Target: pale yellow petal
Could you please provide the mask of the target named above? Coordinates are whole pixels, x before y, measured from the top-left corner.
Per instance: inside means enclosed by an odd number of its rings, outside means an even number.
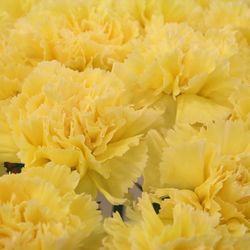
[[[190,189],[192,189],[201,184],[204,180],[204,157],[205,149],[203,140],[195,143],[184,143],[180,145],[173,147],[167,147],[163,150],[162,159],[160,165],[161,179],[161,184],[168,187]]]
[[[93,172],[91,173],[91,177],[96,184],[99,191],[104,193],[109,201],[114,204],[118,204],[125,201],[120,198],[123,193],[127,193],[129,187],[130,189],[141,175],[146,165],[148,156],[147,155],[147,148],[145,143],[140,143],[140,145],[133,147],[122,156],[120,157],[116,157],[104,163],[102,167],[110,169],[110,176],[105,180],[101,175],[97,175]]]
[[[157,131],[153,130],[151,130],[147,135],[146,139],[148,148],[148,159],[146,167],[144,170],[143,178],[144,176],[143,189],[145,191],[149,191],[151,187],[159,187],[160,185],[159,181],[161,177],[161,173],[159,167],[160,162],[164,147],[166,146],[166,143],[164,139]]]
[[[187,95],[186,94],[179,96],[177,99],[177,111],[176,122],[179,123],[188,123],[192,124],[197,123],[205,123],[222,119],[224,119],[228,118],[231,112],[228,108],[217,104],[214,102],[208,99],[195,95]]]

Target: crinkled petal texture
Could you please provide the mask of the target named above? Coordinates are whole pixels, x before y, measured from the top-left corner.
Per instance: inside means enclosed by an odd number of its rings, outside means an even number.
[[[1,1],[0,6],[0,13],[7,13],[12,17],[15,19],[17,19],[24,16],[31,10],[33,6],[40,2],[42,0],[10,0],[8,1]]]
[[[139,250],[164,249],[170,250],[175,249],[242,249],[247,248],[250,241],[249,234],[234,235],[225,227],[219,224],[220,219],[218,214],[211,215],[198,207],[194,207],[197,202],[188,192],[182,196],[186,197],[186,201],[184,198],[177,203],[173,203],[171,198],[159,202],[160,208],[159,214],[156,213],[147,194],[143,194],[136,209],[129,212],[129,222],[123,222],[118,214],[114,214],[114,218],[106,219],[104,226],[107,235],[104,240],[104,249],[116,250],[125,249],[135,249]]]
[[[240,31],[247,39],[249,43],[250,41],[250,31],[248,23],[249,23],[250,19],[250,5],[248,0],[244,0],[236,1],[237,0],[229,1],[221,1],[211,0],[213,1],[209,1],[208,9],[206,15],[207,13],[206,17],[204,14],[204,27],[217,27],[215,28],[223,27],[229,25],[233,27],[234,29]]]
[[[236,119],[240,119],[245,121],[249,121],[250,119],[250,86],[248,85],[242,85],[244,86],[239,86],[232,96],[231,96],[230,100],[232,103],[234,107],[233,118]]]
[[[203,32],[195,29],[184,23],[165,23],[159,16],[155,16],[145,27],[146,32],[144,40],[130,53],[127,59],[123,63],[115,62],[113,66],[113,72],[122,79],[135,92],[134,101],[138,106],[154,105],[158,99],[171,95],[176,102],[176,123],[204,123],[228,118],[233,113],[233,109],[235,104],[230,101],[231,97],[240,86],[248,85],[250,64],[249,60],[250,50],[245,38],[229,26],[218,29],[207,29]]]
[[[250,37],[249,20],[250,6],[247,0],[232,1],[216,0],[209,1],[205,0],[107,0],[78,0],[74,1],[66,0],[9,0],[0,2],[0,63],[0,86],[4,91],[0,93],[0,99],[14,95],[21,90],[22,81],[37,63],[46,60],[57,60],[72,69],[81,71],[88,67],[94,67],[111,70],[116,62],[123,63],[128,58],[125,70],[121,67],[116,71],[132,71],[127,76],[132,77],[135,70],[141,77],[136,77],[134,82],[148,86],[151,91],[145,93],[151,97],[147,102],[153,101],[150,92],[168,92],[172,90],[174,96],[187,91],[192,93],[201,91],[206,98],[214,100],[220,104],[227,96],[232,84],[226,87],[224,82],[233,81],[227,74],[227,70],[219,68],[224,67],[230,67],[229,72],[249,72],[249,49]],[[183,30],[183,25],[190,29]],[[203,90],[205,83],[209,86]],[[220,90],[227,88],[223,94]],[[157,79],[152,84],[152,78]],[[138,48],[143,48],[140,53]],[[129,66],[133,67],[129,70]]]
[[[15,26],[19,19],[23,18],[30,12],[33,7],[42,0],[15,0],[5,1],[5,0],[0,2],[0,67],[0,100],[2,100],[16,95],[21,89],[21,82],[28,73],[32,67],[26,58],[25,60],[24,56],[23,51],[19,50],[16,45],[21,42],[13,43],[11,44],[13,30],[15,30]],[[23,30],[24,34],[27,31]]]
[[[1,49],[5,46],[3,46],[6,41],[6,39],[17,20],[18,19],[25,16],[31,10],[33,6],[40,2],[42,0],[11,0],[7,1],[1,1],[0,4],[0,39],[1,37],[0,44],[0,51],[1,53]]]
[[[250,228],[250,170],[250,131],[247,123],[240,121],[219,121],[219,122],[207,124],[204,128],[194,128],[189,125],[184,125],[176,126],[174,130],[169,130],[165,139],[155,132],[149,134],[147,139],[151,148],[149,152],[149,159],[144,176],[145,180],[144,189],[148,190],[156,188],[171,188],[177,191],[188,190],[193,191],[193,195],[197,196],[200,203],[204,210],[212,214],[221,213],[221,224],[231,225],[231,230],[237,234],[238,231],[247,232]],[[152,165],[158,163],[158,167]],[[158,179],[154,178],[158,175]]]
[[[100,223],[101,219],[101,215],[97,210],[97,204],[91,200],[90,196],[85,194],[77,195],[74,190],[79,181],[79,175],[76,171],[72,172],[67,167],[54,165],[40,168],[27,169],[20,174],[5,175],[0,178],[0,188],[2,191],[0,195],[0,228],[1,234],[0,245],[1,249],[12,250],[25,250],[42,249],[46,250],[63,249],[67,250],[72,249],[92,249],[90,243],[95,238],[97,248],[100,241],[102,232]]]
[[[82,71],[87,67],[101,68],[107,70],[111,70],[113,63],[116,61],[122,62],[133,48],[134,44],[139,38],[141,34],[141,29],[137,20],[127,19],[123,15],[119,15],[112,7],[112,1],[109,5],[107,1],[59,0],[52,1],[46,0],[32,0],[37,3],[31,9],[32,1],[12,1],[3,1],[2,7],[5,11],[1,12],[1,4],[0,7],[0,25],[6,30],[4,42],[0,42],[0,50],[1,54],[0,65],[0,86],[2,90],[0,94],[0,100],[12,96],[21,91],[22,81],[39,62],[46,61],[56,60],[68,67],[78,71]],[[22,11],[28,13],[14,22],[10,29],[8,23],[13,19],[12,16],[21,15]]]
[[[117,3],[113,0],[111,1],[59,0],[54,1],[44,0],[4,0],[0,2],[0,51],[1,55],[0,60],[0,100],[13,96],[21,91],[22,81],[39,62],[46,60],[57,60],[69,67],[76,70],[82,70],[89,66],[98,67],[110,70],[114,62],[118,61],[122,62],[133,48],[135,40],[139,39],[143,32],[141,16],[145,16],[144,9],[148,9],[151,5],[155,7],[157,2],[147,3],[143,0],[136,3],[130,0]]]
[[[133,184],[141,174],[147,159],[147,148],[143,140],[144,133],[159,120],[162,112],[160,109],[146,108],[136,109],[130,103],[130,92],[126,91],[124,85],[111,73],[97,69],[90,69],[83,72],[72,71],[56,62],[40,63],[24,82],[22,93],[13,99],[7,110],[6,115],[12,139],[6,138],[5,144],[11,144],[13,139],[16,145],[19,159],[28,167],[44,164],[51,161],[57,164],[61,164],[77,170],[81,176],[79,191],[84,191],[95,195],[97,190],[102,191],[111,202],[122,202],[122,197]],[[4,157],[0,158],[4,162]]]

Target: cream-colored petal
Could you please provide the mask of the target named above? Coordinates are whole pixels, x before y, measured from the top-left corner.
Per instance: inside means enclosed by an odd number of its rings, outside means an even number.
[[[191,95],[183,94],[185,95],[180,95],[177,99],[177,111],[176,122],[179,123],[188,123],[192,124],[199,123],[205,123],[222,119],[227,119],[231,113],[230,109],[227,108],[217,104],[211,100],[195,95]]]
[[[162,185],[169,187],[177,188],[192,189],[200,185],[204,180],[204,157],[205,149],[203,141],[199,141],[195,143],[183,143],[182,145],[178,145],[174,147],[167,147],[163,150],[162,159],[160,166],[161,178],[160,180]]]

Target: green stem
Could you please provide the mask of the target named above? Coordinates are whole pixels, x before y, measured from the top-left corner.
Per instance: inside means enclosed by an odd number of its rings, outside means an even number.
[[[16,174],[21,172],[21,170],[24,166],[24,164],[20,163],[16,163],[4,162],[4,166],[7,170],[8,173],[14,173]]]
[[[123,220],[123,218],[124,206],[122,205],[114,205],[113,208],[113,212],[118,212],[120,215]]]

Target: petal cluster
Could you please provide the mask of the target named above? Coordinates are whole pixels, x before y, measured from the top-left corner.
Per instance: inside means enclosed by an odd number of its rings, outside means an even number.
[[[220,220],[218,214],[210,215],[207,212],[200,209],[198,201],[187,192],[179,196],[178,202],[174,203],[171,198],[160,201],[160,210],[158,214],[155,211],[148,196],[144,193],[136,208],[129,213],[129,222],[123,222],[118,214],[114,214],[114,217],[106,220],[104,225],[107,235],[104,240],[104,249],[136,249],[140,250],[147,249],[230,249],[246,249],[249,245],[249,235],[242,233],[233,235],[228,228],[219,224]]]
[[[101,217],[97,210],[97,205],[91,200],[90,196],[85,194],[78,195],[73,191],[79,180],[79,175],[75,172],[70,173],[68,168],[61,166],[48,166],[44,168],[34,168],[17,175],[13,174],[0,177],[0,187],[2,191],[0,195],[0,213],[1,235],[0,244],[1,248],[9,250],[14,249],[92,249],[88,245],[95,234],[96,240],[101,237],[101,225],[100,223]],[[63,178],[64,182],[60,182]]]
[[[150,162],[145,170],[145,181],[144,186],[145,190],[154,190],[162,196],[168,196],[171,189],[178,196],[187,191],[196,198],[203,210],[213,214],[219,213],[220,217],[220,223],[228,225],[234,233],[243,232],[248,232],[249,228],[249,207],[250,184],[249,171],[249,144],[250,134],[249,127],[245,122],[237,121],[219,122],[207,124],[205,128],[194,128],[189,125],[176,126],[174,130],[169,130],[165,139],[158,134],[151,132],[148,137],[149,142],[156,157],[158,157],[158,161]],[[157,172],[156,176],[151,178],[152,171]],[[162,147],[157,146],[162,144]]]
[[[17,150],[15,154],[28,168],[50,162],[67,166],[72,169],[76,169],[81,174],[81,181],[79,185],[79,190],[91,193],[95,196],[97,190],[104,192],[108,199],[112,200],[112,197],[119,199],[141,174],[147,159],[147,149],[142,137],[147,129],[151,127],[156,120],[160,119],[161,111],[151,108],[136,109],[130,102],[130,94],[125,88],[120,80],[110,73],[99,69],[88,69],[81,73],[69,69],[56,62],[40,63],[33,72],[24,80],[22,93],[15,97],[8,106],[6,117],[13,138],[5,138],[5,145],[12,144]],[[115,189],[116,185],[120,187]]]
[[[250,27],[250,0],[33,0],[0,0],[0,249],[54,249],[164,250],[173,249],[249,249],[250,243]],[[96,210],[103,207],[104,202],[110,202],[115,210],[123,210],[104,221],[105,234],[100,225],[101,216]],[[19,175],[7,174],[3,166],[23,166]],[[98,207],[90,198],[98,199],[101,195],[105,201]],[[135,200],[133,190],[140,188],[141,199]]]

